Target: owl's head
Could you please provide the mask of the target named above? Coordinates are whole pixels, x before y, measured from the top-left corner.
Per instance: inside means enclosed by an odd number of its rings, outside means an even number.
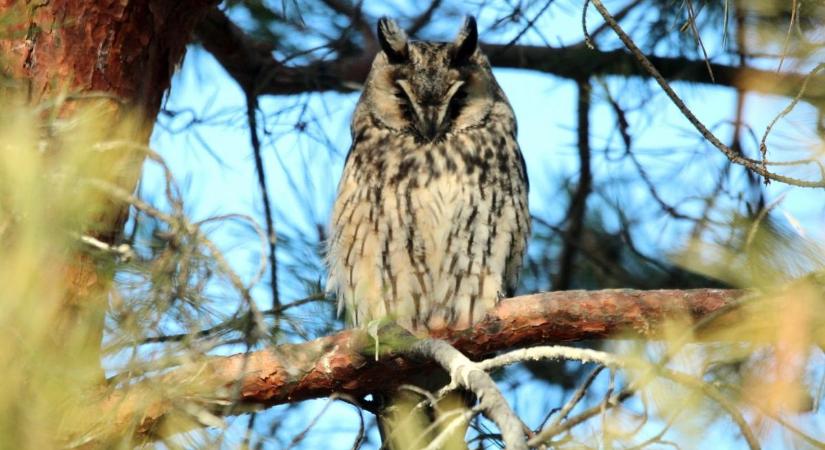
[[[449,132],[454,132],[480,125],[488,116],[495,102],[503,99],[503,95],[494,78],[489,63],[478,47],[478,34],[475,18],[468,17],[452,43],[410,41],[404,31],[391,19],[383,18],[379,20],[377,29],[378,41],[382,50],[375,57],[356,116],[356,122],[359,114],[369,114],[372,120],[382,126],[413,135],[417,140],[434,141]]]

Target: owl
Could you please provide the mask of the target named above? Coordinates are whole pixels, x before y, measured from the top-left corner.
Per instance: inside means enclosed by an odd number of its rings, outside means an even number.
[[[486,311],[515,289],[530,228],[527,199],[528,183],[525,164],[516,140],[516,122],[512,108],[495,79],[488,61],[479,48],[476,21],[469,16],[452,43],[411,41],[395,22],[385,17],[378,22],[378,39],[381,49],[374,60],[351,122],[352,141],[333,209],[327,255],[329,271],[328,290],[334,292],[349,322],[356,327],[374,319],[389,318],[413,332],[449,327],[462,330],[483,318]]]

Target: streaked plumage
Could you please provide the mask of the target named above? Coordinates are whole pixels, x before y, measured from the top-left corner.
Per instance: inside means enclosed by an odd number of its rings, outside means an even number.
[[[328,289],[335,293],[350,322],[357,326],[387,315],[411,330],[448,326],[463,328],[478,320],[502,297],[515,289],[530,226],[527,202],[528,181],[517,142],[515,117],[508,101],[495,80],[486,57],[478,50],[475,20],[469,18],[454,43],[410,42],[393,21],[381,19],[378,38],[383,50],[377,54],[352,120],[352,142],[334,206],[328,254],[329,272]]]

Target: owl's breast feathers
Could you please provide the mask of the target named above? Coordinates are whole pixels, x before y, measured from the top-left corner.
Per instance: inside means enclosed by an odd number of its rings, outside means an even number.
[[[503,295],[511,293],[515,287],[530,227],[527,205],[527,178],[512,122],[501,121],[487,126],[445,134],[443,139],[423,144],[411,135],[380,127],[366,127],[356,131],[333,211],[332,230],[328,251],[329,273],[328,289],[337,294],[340,308],[345,308],[349,320],[356,325],[389,315],[410,330],[448,326],[464,328],[479,320]]]

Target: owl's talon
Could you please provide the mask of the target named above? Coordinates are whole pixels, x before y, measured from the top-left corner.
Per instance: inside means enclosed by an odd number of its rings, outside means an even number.
[[[374,341],[374,346],[375,360],[378,361],[379,359],[379,350],[380,346],[379,337],[379,331],[383,323],[383,319],[375,319],[368,322],[365,327],[368,335],[372,337]]]

